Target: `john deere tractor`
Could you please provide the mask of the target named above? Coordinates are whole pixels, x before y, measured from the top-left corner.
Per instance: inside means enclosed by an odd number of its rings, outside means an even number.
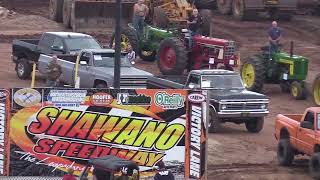
[[[247,89],[252,91],[261,92],[265,83],[274,84],[279,84],[281,88],[282,92],[290,92],[293,97],[298,100],[305,99],[306,96],[305,83],[308,71],[308,59],[304,57],[296,55],[293,55],[293,42],[291,42],[290,54],[280,51],[270,54],[269,47],[265,47],[261,48],[262,52],[258,54],[251,57],[242,64],[240,69],[242,78],[245,85]]]
[[[320,106],[320,72],[316,77],[316,78],[313,83],[313,93],[314,101],[316,105]]]

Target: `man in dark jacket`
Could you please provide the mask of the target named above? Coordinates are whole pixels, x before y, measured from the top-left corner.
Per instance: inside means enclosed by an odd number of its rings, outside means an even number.
[[[196,34],[201,34],[200,32],[202,24],[203,24],[203,19],[200,15],[197,9],[193,9],[193,12],[192,13],[187,20],[188,28],[191,32],[191,34],[192,36]]]
[[[48,72],[47,73],[47,86],[50,87],[56,87],[58,84],[59,77],[61,76],[62,72],[61,67],[58,63],[58,59],[57,56],[54,55],[52,58],[52,60],[49,64],[47,68]]]
[[[159,169],[158,173],[154,176],[154,180],[173,180],[175,179],[174,176],[171,171],[167,170],[166,171],[165,163],[164,165],[163,161],[161,161],[158,163],[157,164],[159,168]]]
[[[282,38],[282,31],[278,26],[277,22],[273,20],[272,25],[268,30],[268,35],[270,46],[270,52],[271,54],[277,52],[279,50],[279,46],[281,38]]]

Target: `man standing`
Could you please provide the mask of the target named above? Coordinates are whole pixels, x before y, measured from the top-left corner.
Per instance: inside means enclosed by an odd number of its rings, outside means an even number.
[[[61,76],[62,72],[61,67],[58,63],[58,59],[56,55],[55,54],[52,58],[52,60],[49,64],[47,68],[48,72],[47,73],[47,86],[50,87],[54,87],[58,85],[58,81],[60,76]]]
[[[282,31],[278,26],[276,21],[273,21],[272,24],[271,29],[270,27],[268,31],[269,41],[270,44],[269,49],[271,54],[277,52],[279,49],[279,45],[282,35]]]
[[[157,165],[159,168],[159,169],[158,173],[154,176],[154,180],[175,180],[174,176],[171,171],[167,170],[163,161],[159,161],[161,162],[157,163]]]
[[[134,5],[133,18],[133,25],[137,32],[138,32],[138,36],[139,36],[143,33],[144,21],[149,11],[149,8],[144,4],[144,0],[138,0],[138,2]]]

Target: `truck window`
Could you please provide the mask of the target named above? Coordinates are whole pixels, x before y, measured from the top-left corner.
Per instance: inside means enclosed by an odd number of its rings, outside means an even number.
[[[63,50],[64,48],[63,42],[61,38],[57,37],[56,37],[53,42],[53,43],[52,47],[57,48]]]
[[[307,121],[312,123],[313,125],[314,123],[314,113],[312,112],[307,112],[306,117],[305,115],[304,121]]]
[[[101,47],[97,41],[91,37],[81,37],[77,38],[69,38],[65,39],[65,41],[66,45],[70,51],[77,51],[83,49],[101,49]]]
[[[82,53],[82,55],[80,57],[80,65],[81,63],[82,62],[86,62],[86,65],[89,65],[90,57],[90,53],[84,53],[86,52]]]
[[[320,113],[318,113],[317,116],[318,129],[320,129]]]
[[[44,34],[41,39],[39,43],[39,46],[46,47],[51,47],[51,44],[52,46],[54,40],[54,36],[53,36],[49,34]]]

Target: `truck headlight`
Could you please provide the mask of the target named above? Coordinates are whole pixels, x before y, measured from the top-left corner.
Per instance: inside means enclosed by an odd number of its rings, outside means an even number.
[[[267,105],[266,107],[266,104],[262,104],[261,107],[261,109],[266,109]]]
[[[225,105],[221,105],[221,109],[223,110],[227,109],[227,106]]]

